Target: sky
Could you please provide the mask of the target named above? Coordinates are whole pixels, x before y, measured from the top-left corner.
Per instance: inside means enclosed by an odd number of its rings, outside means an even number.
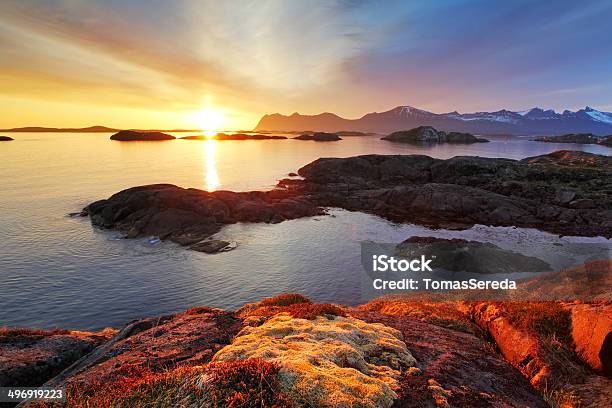
[[[612,112],[612,1],[461,1],[255,0],[251,1],[129,0],[2,0],[0,10],[0,128],[22,126],[75,126],[104,125],[121,128],[197,128],[212,117],[220,129],[251,129],[265,113],[306,114],[333,112],[348,119],[406,104],[439,113],[526,109],[533,107],[576,110],[587,105]]]

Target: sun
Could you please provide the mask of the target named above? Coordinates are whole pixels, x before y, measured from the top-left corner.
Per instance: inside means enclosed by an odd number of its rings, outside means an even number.
[[[220,112],[210,109],[204,109],[196,113],[196,122],[201,130],[203,131],[206,137],[211,138],[216,135],[217,131],[221,129],[220,128],[223,122],[223,116]]]

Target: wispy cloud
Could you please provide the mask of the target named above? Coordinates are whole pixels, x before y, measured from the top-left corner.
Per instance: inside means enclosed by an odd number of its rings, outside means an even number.
[[[250,119],[269,111],[333,111],[350,116],[407,103],[440,111],[524,107],[535,104],[560,108],[588,104],[610,105],[609,90],[612,83],[612,50],[606,40],[612,33],[607,22],[612,18],[612,6],[607,1],[538,3],[519,0],[494,6],[484,1],[415,2],[246,0],[242,1],[161,1],[9,0],[0,2],[0,91],[6,96],[154,109],[178,112],[196,109],[210,99],[237,113],[244,112]]]

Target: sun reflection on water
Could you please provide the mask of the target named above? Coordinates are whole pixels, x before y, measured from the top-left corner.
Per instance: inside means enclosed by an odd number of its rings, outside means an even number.
[[[206,191],[215,191],[220,185],[220,181],[217,170],[216,161],[216,155],[217,141],[212,139],[204,142],[205,157],[206,169]]]

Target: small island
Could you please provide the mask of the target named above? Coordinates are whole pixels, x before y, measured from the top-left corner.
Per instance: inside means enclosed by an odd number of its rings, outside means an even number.
[[[162,132],[152,131],[143,131],[123,130],[116,133],[110,137],[110,140],[121,141],[157,141],[172,140],[177,139],[173,136]]]
[[[10,137],[6,136],[0,136],[0,141],[13,141],[14,139]]]
[[[380,139],[393,142],[417,144],[432,144],[436,143],[467,144],[489,142],[489,140],[477,137],[469,133],[439,131],[430,126],[420,126],[411,130],[394,132]]]
[[[591,133],[571,133],[573,134],[568,134],[556,136],[546,136],[534,139],[533,140],[538,142],[555,143],[563,143],[586,144],[594,144],[612,147],[612,135],[606,136],[598,136]]]
[[[342,140],[337,134],[331,133],[319,132],[315,132],[311,134],[306,133],[292,139],[295,139],[293,140],[315,141],[323,142],[338,141]]]

